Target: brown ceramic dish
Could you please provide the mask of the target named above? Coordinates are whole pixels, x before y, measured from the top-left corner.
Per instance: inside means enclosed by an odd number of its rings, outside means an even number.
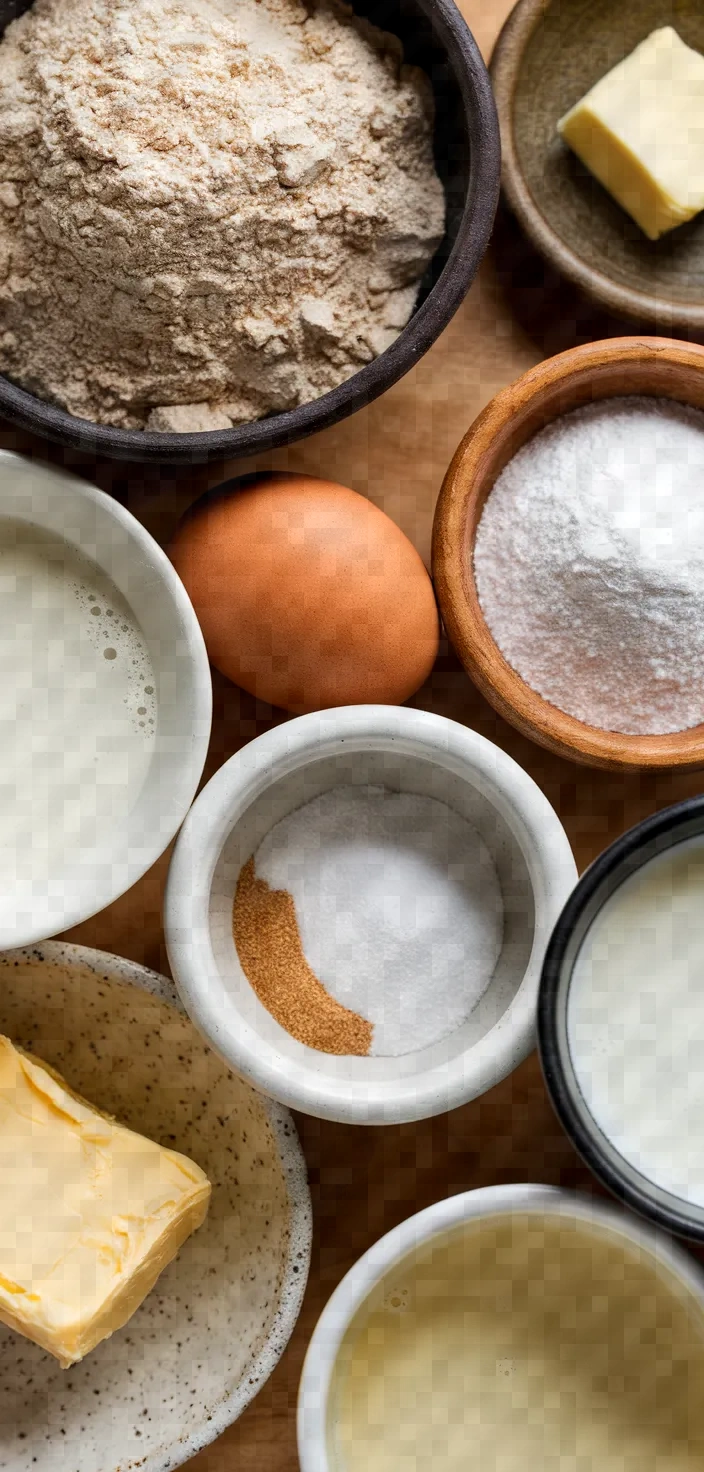
[[[488,243],[498,199],[500,167],[498,124],[489,79],[477,45],[453,0],[354,0],[354,10],[403,40],[405,61],[421,66],[430,77],[435,97],[435,159],[447,198],[446,235],[424,279],[414,315],[389,349],[331,392],[310,403],[233,429],[202,434],[161,434],[108,428],[75,417],[42,401],[0,377],[0,413],[25,428],[54,441],[98,455],[127,460],[178,463],[247,456],[281,446],[328,427],[375,399],[405,374],[432,345],[457,310],[473,280]],[[17,15],[29,9],[30,0],[0,0],[0,34]]]
[[[506,200],[533,245],[556,269],[602,308],[632,322],[637,329],[701,340],[704,336],[704,214],[652,243],[558,138],[556,123],[597,81],[655,29],[671,24],[687,44],[704,53],[704,7],[700,0],[566,0],[519,0],[499,37],[490,66],[500,123],[503,159],[502,182]]]
[[[436,510],[433,537],[433,577],[446,630],[468,674],[500,714],[524,734],[556,754],[593,766],[622,770],[635,769],[695,768],[704,765],[704,725],[662,736],[628,736],[590,726],[559,710],[530,688],[504,659],[482,616],[473,576],[473,543],[483,506],[499,474],[524,443],[546,424],[581,404],[619,395],[642,394],[670,398],[704,410],[704,347],[660,338],[622,338],[577,347],[538,365],[496,396],[477,419],[459,447],[447,472]]]

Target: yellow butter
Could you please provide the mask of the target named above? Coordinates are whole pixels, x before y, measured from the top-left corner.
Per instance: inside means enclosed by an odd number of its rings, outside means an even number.
[[[207,1213],[211,1187],[202,1169],[184,1156],[164,1148],[109,1119],[71,1092],[61,1077],[45,1065],[16,1049],[8,1039],[0,1036],[0,1320],[53,1354],[65,1368],[76,1362],[129,1319],[190,1233],[201,1225]]]
[[[704,208],[704,56],[686,45],[671,26],[656,30],[624,60],[598,82],[557,125],[560,135],[587,167],[652,240],[688,220]]]

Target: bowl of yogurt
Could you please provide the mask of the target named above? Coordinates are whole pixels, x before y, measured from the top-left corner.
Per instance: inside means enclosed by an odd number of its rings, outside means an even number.
[[[547,1088],[561,1123],[586,1162],[606,1186],[635,1210],[670,1231],[704,1242],[704,829],[704,797],[700,796],[663,810],[622,835],[587,870],[567,902],[546,951],[539,992],[538,1025],[540,1051]]]
[[[698,1264],[664,1237],[625,1212],[575,1194],[537,1185],[505,1185],[470,1191],[439,1202],[405,1221],[369,1249],[337,1287],[317,1324],[306,1357],[299,1391],[298,1444],[302,1472],[399,1472],[400,1468],[432,1467],[433,1472],[477,1472],[486,1468],[523,1472],[524,1468],[580,1467],[580,1472],[621,1472],[631,1466],[650,1472],[665,1466],[695,1472],[704,1453],[704,1415],[700,1387],[704,1364],[704,1278]]]
[[[145,873],[169,844],[189,808],[201,775],[209,741],[212,695],[208,661],[200,629],[185,590],[164,553],[131,514],[95,487],[43,464],[4,451],[0,455],[0,773],[0,949],[30,944],[76,925],[113,902]]]

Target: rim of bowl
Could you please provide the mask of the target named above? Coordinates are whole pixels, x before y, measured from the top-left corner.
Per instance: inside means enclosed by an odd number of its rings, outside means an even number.
[[[236,1387],[212,1412],[212,1417],[200,1431],[192,1431],[178,1441],[178,1451],[161,1457],[156,1453],[145,1462],[146,1472],[172,1472],[211,1443],[236,1421],[269,1378],[288,1343],[299,1316],[309,1272],[312,1241],[312,1210],[306,1163],[294,1122],[288,1110],[261,1094],[260,1102],[271,1127],[287,1188],[289,1204],[289,1228],[286,1259],[282,1277],[279,1303],[266,1338]],[[48,941],[39,946],[21,947],[2,954],[0,965],[24,956],[34,960],[91,970],[121,984],[134,985],[150,993],[187,1016],[173,984],[166,977],[136,962],[96,949],[68,942]]]
[[[406,1122],[431,1117],[474,1099],[512,1072],[535,1046],[535,1018],[540,971],[549,935],[578,873],[563,824],[536,783],[512,758],[477,733],[444,717],[409,707],[349,706],[300,716],[255,739],[226,762],[203,789],[184,824],[173,853],[166,886],[164,925],[170,966],[185,1009],[232,1068],[259,1089],[292,1108],[322,1119],[370,1125]],[[209,979],[219,974],[211,943],[209,909],[212,882],[221,851],[233,827],[255,799],[286,774],[336,753],[343,744],[346,751],[395,750],[431,762],[443,753],[454,772],[465,771],[504,820],[524,858],[534,894],[535,926],[531,953],[517,992],[500,1019],[483,1038],[458,1056],[407,1078],[364,1082],[323,1076],[316,1070],[316,1052],[304,1064],[285,1056],[240,1016],[237,1027],[225,1028]],[[184,922],[184,896],[188,896],[188,922]]]
[[[166,587],[179,618],[189,657],[193,706],[188,739],[184,746],[181,776],[177,783],[172,784],[166,796],[171,818],[141,850],[138,860],[130,859],[129,846],[125,850],[125,863],[129,870],[129,881],[125,884],[85,893],[84,901],[67,908],[57,929],[66,930],[87,920],[111,904],[142,878],[165,851],[180,827],[191,805],[201,778],[209,746],[212,718],[212,684],[208,657],[201,629],[186,589],[165,552],[138,519],[118,502],[94,485],[51,465],[51,473],[64,481],[71,492],[96,505],[100,505],[140,548],[153,569],[154,573]],[[46,931],[39,925],[13,939],[13,949],[45,940]],[[27,457],[4,451],[15,459],[26,461]]]
[[[610,845],[583,874],[556,923],[543,963],[538,1002],[538,1048],[547,1092],[561,1125],[589,1169],[613,1194],[641,1216],[668,1231],[704,1243],[704,1206],[693,1205],[652,1183],[616,1150],[595,1120],[582,1096],[571,1060],[566,1031],[565,1017],[574,964],[580,947],[596,915],[621,884],[656,855],[704,832],[704,794],[671,806],[633,826]]]
[[[439,277],[427,297],[389,348],[329,393],[296,408],[228,430],[186,434],[162,433],[118,429],[83,420],[43,401],[0,376],[0,408],[6,417],[23,427],[72,448],[112,458],[141,462],[194,463],[218,457],[244,457],[283,446],[329,427],[372,402],[405,375],[430,348],[458,310],[471,285],[486,250],[493,225],[500,187],[501,151],[498,119],[489,75],[473,35],[453,0],[416,0],[422,10],[433,21],[460,90],[469,137],[470,165],[468,188],[454,243]]]
[[[520,448],[543,427],[578,406],[610,398],[640,394],[663,397],[704,410],[704,347],[671,339],[634,336],[583,344],[540,362],[494,396],[463,437],[445,476],[435,511],[432,552],[433,579],[445,628],[463,666],[483,695],[502,716],[526,736],[552,752],[582,764],[614,770],[677,768],[690,771],[704,765],[704,723],[685,730],[661,735],[627,735],[592,726],[564,712],[533,690],[504,658],[485,621],[478,598],[473,569],[473,549],[480,514],[500,472]],[[623,386],[622,375],[630,382],[641,376],[649,382],[629,389]]]
[[[403,1221],[369,1248],[341,1280],[320,1315],[307,1350],[299,1386],[297,1428],[301,1472],[336,1472],[328,1450],[328,1406],[339,1350],[350,1323],[378,1283],[408,1255],[470,1221],[527,1212],[564,1217],[600,1227],[644,1251],[670,1272],[696,1303],[704,1322],[704,1271],[683,1249],[611,1204],[551,1186],[532,1184],[507,1184],[471,1190],[436,1203]]]
[[[538,207],[526,183],[515,142],[513,119],[514,96],[528,43],[554,0],[518,0],[503,26],[492,54],[490,69],[500,127],[502,158],[502,188],[511,209],[528,238],[543,257],[553,261],[564,277],[608,311],[657,328],[659,322],[666,323],[669,331],[677,330],[696,331],[704,329],[704,305],[660,296],[618,283],[598,268],[589,266],[555,231]]]

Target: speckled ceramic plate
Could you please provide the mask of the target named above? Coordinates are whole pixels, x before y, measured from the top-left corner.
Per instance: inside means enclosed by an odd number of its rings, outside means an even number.
[[[652,243],[561,141],[556,132],[557,120],[605,74],[654,30],[671,24],[688,45],[704,53],[704,6],[701,0],[544,0],[519,0],[505,25],[492,57],[491,72],[500,120],[503,159],[502,182],[507,200],[533,244],[560,272],[602,307],[651,330],[700,338],[704,332],[704,214]]]
[[[129,1323],[68,1372],[35,1345],[0,1326],[0,1469],[7,1472],[163,1472],[181,1465],[234,1421],[268,1377],[287,1342],[299,1310],[308,1269],[311,1234],[310,1202],[302,1154],[290,1115],[231,1074],[184,1015],[169,981],[132,963],[82,947],[47,942],[43,947],[0,954],[0,1031],[59,1069],[83,1095],[124,1123],[194,1158],[214,1183],[211,1207],[205,1224],[186,1244]]]

